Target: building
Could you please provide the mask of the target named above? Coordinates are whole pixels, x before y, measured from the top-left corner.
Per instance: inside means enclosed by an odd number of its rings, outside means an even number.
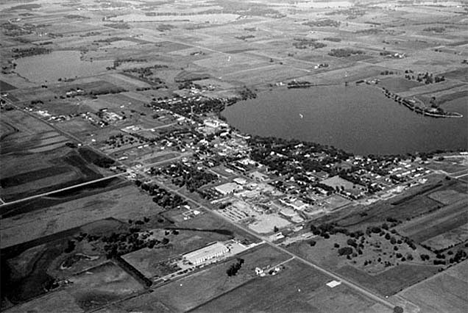
[[[228,247],[222,243],[216,241],[216,243],[209,245],[205,247],[186,254],[182,257],[186,260],[194,265],[199,265],[209,260],[222,256],[230,251]]]
[[[239,184],[230,182],[232,183],[228,183],[218,186],[214,187],[214,189],[220,193],[225,196],[233,193],[236,191],[244,189]]]
[[[249,174],[250,178],[257,180],[255,181],[263,182],[268,180],[269,178],[268,176],[264,174],[257,171],[255,171]]]
[[[209,127],[216,128],[227,127],[230,126],[226,123],[222,121],[216,119],[208,118],[203,121],[203,124]]]

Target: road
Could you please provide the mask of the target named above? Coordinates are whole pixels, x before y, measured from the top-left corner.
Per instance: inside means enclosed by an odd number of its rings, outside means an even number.
[[[120,173],[113,175],[86,182],[78,184],[72,186],[59,189],[37,195],[32,196],[21,199],[8,202],[3,202],[5,203],[0,204],[0,208],[7,205],[15,204],[27,201],[57,193],[64,191],[70,190],[78,187],[82,187],[91,184],[103,181],[122,176],[128,174],[124,172],[125,173]]]
[[[222,219],[234,227],[247,233],[261,241],[265,241],[265,243],[273,248],[289,255],[290,256],[332,278],[339,281],[358,292],[379,303],[382,304],[392,310],[396,305],[387,300],[356,284],[347,280],[347,279],[328,270],[312,262],[311,262],[280,246],[259,235],[253,231],[247,228],[233,222],[224,216],[202,204],[197,202],[194,200],[176,190],[165,185],[160,186],[194,204],[207,213]],[[145,176],[150,179],[152,178],[143,172],[139,172],[140,174]]]
[[[5,97],[2,97],[6,102],[14,107],[19,111],[23,112],[33,118],[47,125],[56,131],[64,136],[73,140],[87,147],[99,155],[112,159],[111,157],[99,150],[91,146],[85,144],[77,137],[69,133],[54,125],[54,124],[44,120],[36,115],[20,107],[15,104],[9,99]],[[121,173],[113,175],[91,181],[64,188],[25,198],[9,202],[2,200],[1,199],[0,208],[6,205],[18,203],[46,196],[55,193],[72,189],[77,187],[81,187],[90,184],[125,175],[127,173]],[[117,164],[121,164],[114,160]]]
[[[282,252],[323,273],[336,280],[340,281],[352,289],[385,306],[392,309],[395,305],[385,299],[380,297],[366,289],[347,280],[343,277],[332,272],[293,253],[271,242],[249,229],[237,224],[215,211],[202,204],[197,202],[176,190],[173,189],[165,185],[161,186],[167,189],[199,207],[209,214],[213,215],[225,221],[234,227],[240,229],[261,241],[265,241],[265,243],[273,248]],[[22,202],[49,195],[55,193],[90,184],[124,175],[127,173],[121,173],[89,182],[88,182],[38,195],[33,196],[22,199],[9,202],[0,206]],[[78,142],[82,142],[78,138],[62,130],[54,125],[43,120],[28,111],[22,110],[22,111],[55,129],[55,130],[69,138],[71,138]],[[148,175],[139,169],[135,169],[135,171],[142,175],[151,179]],[[90,147],[92,149],[101,155],[107,156],[100,151]],[[21,110],[20,108],[14,105],[17,109]]]

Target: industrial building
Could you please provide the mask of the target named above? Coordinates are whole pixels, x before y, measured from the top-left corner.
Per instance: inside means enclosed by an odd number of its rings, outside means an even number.
[[[225,244],[218,242],[214,243],[205,247],[186,254],[182,257],[186,260],[194,265],[199,265],[207,261],[221,256],[229,252],[229,248]]]

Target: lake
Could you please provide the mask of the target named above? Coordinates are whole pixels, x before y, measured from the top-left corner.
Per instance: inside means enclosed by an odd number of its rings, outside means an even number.
[[[113,65],[113,61],[94,61],[90,62],[80,60],[80,51],[55,51],[48,54],[34,56],[22,58],[16,60],[17,66],[15,70],[18,74],[33,82],[39,83],[52,82],[56,82],[58,79],[93,76],[105,71],[106,71],[106,67]]]
[[[361,84],[360,86],[328,86],[303,89],[276,90],[259,94],[257,99],[242,101],[225,109],[222,113],[231,125],[243,132],[254,135],[278,137],[288,139],[296,139],[330,145],[358,155],[379,154],[399,154],[419,152],[428,152],[440,149],[447,150],[467,149],[468,103],[466,97],[442,104],[446,111],[455,111],[463,114],[463,118],[431,118],[414,113],[407,108],[385,97],[380,88]]]

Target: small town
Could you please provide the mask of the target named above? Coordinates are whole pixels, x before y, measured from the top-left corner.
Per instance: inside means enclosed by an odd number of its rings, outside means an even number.
[[[462,313],[468,309],[468,209],[467,85],[467,3],[454,0],[254,0],[110,0],[24,1],[6,0],[0,3],[0,67],[0,311],[8,313],[137,313],[333,312],[392,313]]]

